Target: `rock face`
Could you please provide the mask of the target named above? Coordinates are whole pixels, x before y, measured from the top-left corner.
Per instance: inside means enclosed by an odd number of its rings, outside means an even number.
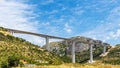
[[[68,43],[67,51],[69,55],[70,54],[72,50],[72,44],[74,40],[76,42],[75,47],[75,52],[81,52],[89,49],[89,46],[92,44],[95,46],[93,47],[106,46],[110,46],[110,44],[106,43],[103,42],[99,40],[95,40],[88,38],[78,36],[76,37],[69,38],[71,39],[67,41]],[[63,43],[65,43],[64,41]],[[91,43],[91,42],[92,42],[92,43]]]
[[[87,44],[81,43],[77,43],[75,47],[75,51],[78,52],[85,51],[83,50],[88,50],[89,49],[89,45]]]
[[[101,47],[106,46],[110,46],[110,44],[102,42],[103,41],[98,40],[94,40],[90,38],[83,37],[79,36],[75,37],[73,37],[68,40],[67,41],[67,45],[66,50],[67,54],[71,54],[72,48],[72,44],[74,40],[76,42],[75,47],[75,52],[80,52],[84,51],[89,50],[89,47],[92,43],[94,46],[94,48],[100,47],[101,45]],[[54,49],[60,50],[59,47],[60,49],[60,44],[62,44],[66,45],[66,42],[64,41],[60,41],[62,42],[52,42],[49,44],[50,48],[50,52],[51,51]]]

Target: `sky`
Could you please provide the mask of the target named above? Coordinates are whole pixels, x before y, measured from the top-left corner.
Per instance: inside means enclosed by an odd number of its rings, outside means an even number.
[[[68,38],[78,36],[82,36],[91,38],[97,40],[101,40],[104,42],[110,43],[112,45],[118,44],[120,40],[120,0],[0,0],[0,26],[7,28],[9,28],[27,31],[44,34],[51,35]],[[41,46],[41,45],[45,44],[45,39],[40,37],[30,35],[20,34],[14,34],[14,36],[20,37],[25,39],[33,43]],[[56,39],[50,39],[50,41],[59,41]]]

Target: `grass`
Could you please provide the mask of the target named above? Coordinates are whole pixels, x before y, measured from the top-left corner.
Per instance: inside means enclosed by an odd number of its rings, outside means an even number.
[[[116,65],[104,64],[73,64],[69,63],[71,64],[67,64],[57,65],[47,65],[41,66],[27,67],[22,67],[25,68],[120,68],[120,65]],[[16,67],[19,68],[21,67]]]

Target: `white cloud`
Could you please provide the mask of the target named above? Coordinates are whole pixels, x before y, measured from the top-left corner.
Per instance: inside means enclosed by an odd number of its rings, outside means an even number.
[[[32,12],[33,8],[33,5],[30,5],[23,2],[24,0],[19,1],[13,0],[0,0],[0,26],[7,28],[9,28],[21,30],[33,32],[38,32],[38,28],[36,27],[38,23],[37,21],[34,21],[31,19],[35,18],[36,14],[34,14],[33,10]],[[43,43],[44,40],[38,37],[34,36],[25,35],[13,34],[16,36],[21,37],[28,40],[28,41],[32,41],[31,42],[36,44],[41,45],[41,42],[43,45],[44,41]]]
[[[51,10],[53,11],[46,11],[43,13],[48,14],[52,14],[50,15],[58,13],[60,11],[56,10]]]
[[[69,23],[65,23],[65,28],[64,29],[67,33],[71,33],[72,31],[71,27],[67,24]]]
[[[76,15],[82,15],[84,13],[84,9],[83,11],[82,7],[79,6],[71,9],[72,13],[74,13]]]
[[[113,40],[113,42],[115,42],[114,39],[116,39],[120,37],[120,28],[118,24],[120,24],[120,15],[119,10],[120,12],[120,6],[117,7],[111,10],[109,15],[108,16],[104,21],[103,23],[97,26],[92,30],[84,33],[82,34],[81,35],[93,38],[96,37],[98,39],[105,41]]]
[[[57,42],[62,41],[64,40],[58,39],[49,39],[49,42]]]
[[[120,24],[118,24],[119,25],[120,27]]]
[[[120,30],[119,28],[115,34],[116,37],[120,37]]]
[[[54,2],[54,0],[44,0],[40,3],[43,5],[46,5]]]
[[[27,39],[27,41],[29,41],[33,43],[34,44],[41,46],[45,44],[45,38],[40,37],[31,35],[25,34],[12,34],[15,36],[22,38]]]
[[[110,10],[111,9],[111,5],[115,5],[120,3],[119,2],[118,0],[98,0],[94,1],[94,0],[90,2],[87,2],[89,0],[86,0],[86,4],[84,7],[86,8],[84,9],[91,9],[92,7],[92,10],[89,10],[93,12],[93,13],[96,12],[105,12]],[[78,1],[78,3],[79,3],[79,2]]]
[[[106,4],[117,3],[118,0],[100,0],[99,2],[104,4],[108,3]]]
[[[31,6],[27,4],[25,4],[21,2],[11,1],[5,0],[1,0],[0,5],[0,26],[2,26],[8,28],[13,28],[22,30],[33,31],[37,31],[36,27],[35,29],[35,23],[34,25],[31,21],[31,19],[33,16],[28,17],[27,15],[33,15],[34,14],[31,10]],[[31,11],[26,11],[29,10]]]
[[[50,22],[45,22],[47,23],[43,23],[40,25],[45,26],[49,26],[50,24]]]

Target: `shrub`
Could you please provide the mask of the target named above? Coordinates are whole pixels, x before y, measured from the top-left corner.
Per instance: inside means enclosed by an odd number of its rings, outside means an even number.
[[[8,56],[8,62],[10,67],[14,66],[18,66],[19,62],[20,59],[18,57],[14,56],[10,56],[9,58]]]
[[[19,62],[20,67],[23,67],[25,65],[21,62]]]
[[[112,60],[105,60],[102,62],[115,65],[119,65],[120,63],[120,59],[114,60],[116,59]]]
[[[8,62],[6,61],[2,61],[1,64],[1,68],[8,68]]]
[[[65,56],[60,57],[62,61],[66,63],[70,63],[71,62],[71,58],[69,58],[69,57],[65,55]]]

